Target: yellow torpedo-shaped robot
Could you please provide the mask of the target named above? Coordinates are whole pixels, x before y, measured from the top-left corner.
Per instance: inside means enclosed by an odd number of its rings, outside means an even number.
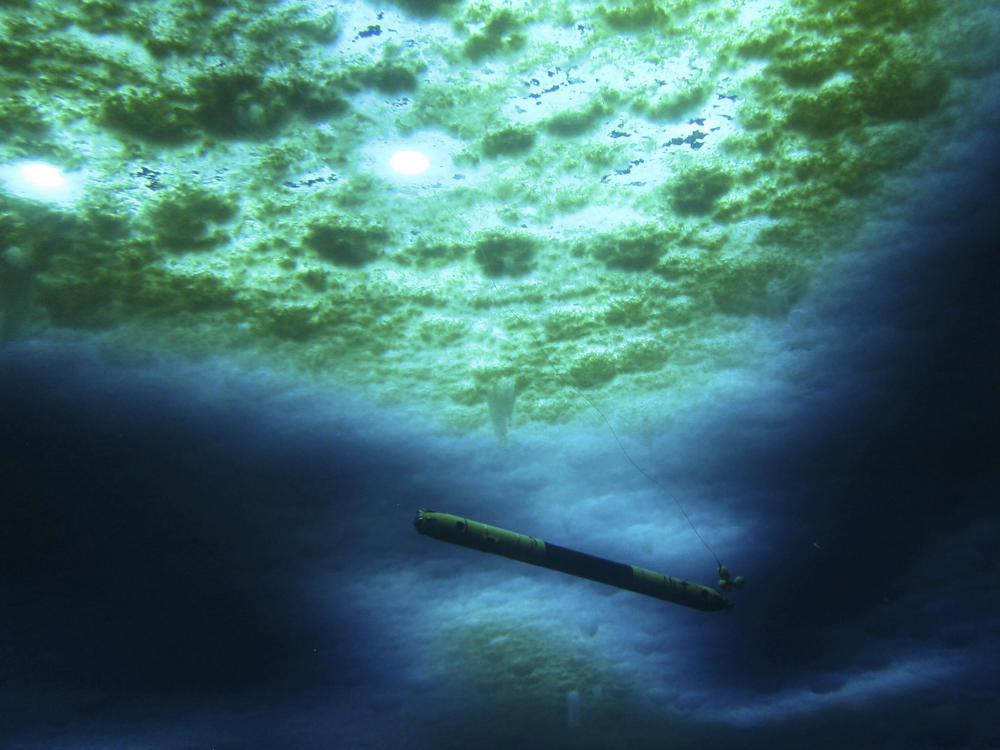
[[[717,590],[634,566],[612,561],[556,545],[522,534],[450,514],[421,509],[414,520],[414,526],[419,533],[447,542],[573,575],[703,611],[731,611],[734,605]],[[743,577],[732,578],[726,566],[719,566],[719,587],[724,591],[743,587]]]

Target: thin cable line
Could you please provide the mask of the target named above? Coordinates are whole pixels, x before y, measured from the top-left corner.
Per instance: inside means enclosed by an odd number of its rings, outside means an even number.
[[[601,409],[595,404],[593,400],[573,384],[552,362],[544,346],[537,347],[542,354],[549,368],[563,384],[569,387],[593,409],[600,417],[612,435],[626,461],[642,476],[649,482],[660,490],[663,495],[671,499],[676,505],[696,536],[721,569],[722,563],[718,556],[699,531],[686,510],[677,497],[658,480],[639,466],[626,449],[613,426]],[[490,281],[492,289],[499,294],[495,282]]]
[[[588,396],[570,383],[563,381],[590,405],[601,418],[611,433],[623,456],[634,469],[648,481],[654,485],[666,496],[674,502],[697,537],[719,566],[723,566],[720,559],[699,531],[678,498],[659,481],[640,467],[627,451],[614,428],[606,416]]]

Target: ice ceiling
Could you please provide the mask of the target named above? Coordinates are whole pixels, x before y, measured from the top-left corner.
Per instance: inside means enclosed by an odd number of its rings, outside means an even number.
[[[932,0],[745,2],[411,2],[389,7],[362,3],[102,2],[8,3],[2,12],[3,164],[44,163],[75,177],[79,193],[70,203],[20,191],[11,177],[0,195],[0,266],[5,336],[44,332],[95,334],[118,350],[190,358],[218,357],[356,391],[378,403],[410,406],[452,430],[486,429],[489,394],[513,387],[519,422],[565,422],[589,407],[577,394],[669,394],[683,399],[711,386],[726,370],[781,355],[773,331],[845,256],[853,238],[873,222],[892,219],[907,197],[894,178],[928,168],[942,144],[954,138],[978,84],[996,62],[974,54],[976,35],[996,33],[972,4]],[[411,175],[390,165],[400,150],[424,154],[427,168]]]

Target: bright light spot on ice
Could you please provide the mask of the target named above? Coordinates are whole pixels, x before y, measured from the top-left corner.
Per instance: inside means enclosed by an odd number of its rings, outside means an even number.
[[[0,185],[9,193],[20,197],[63,205],[69,205],[79,198],[82,192],[85,175],[83,171],[65,174],[56,166],[45,162],[35,161],[25,161],[0,166]]]
[[[68,186],[68,182],[57,167],[43,162],[32,162],[21,165],[19,173],[26,183],[41,190],[63,190]]]
[[[390,160],[390,165],[394,171],[407,175],[416,175],[424,172],[429,168],[430,164],[429,158],[424,154],[418,151],[410,150],[401,150],[395,152]]]

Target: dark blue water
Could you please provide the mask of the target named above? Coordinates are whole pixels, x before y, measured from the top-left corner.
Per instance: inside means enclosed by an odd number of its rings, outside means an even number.
[[[272,387],[187,367],[114,365],[82,345],[13,342],[0,356],[0,738],[4,747],[297,748],[633,747],[1000,748],[996,670],[1000,630],[998,416],[1000,353],[999,217],[990,199],[998,174],[987,168],[963,182],[961,208],[899,230],[894,259],[848,279],[823,312],[842,332],[793,409],[769,420],[747,402],[740,411],[705,419],[698,438],[708,446],[693,471],[723,479],[733,499],[726,512],[740,542],[718,551],[750,580],[732,615],[705,615],[598,591],[596,584],[565,584],[623,628],[636,617],[635,653],[673,653],[684,666],[663,705],[631,694],[583,693],[581,728],[569,728],[561,692],[543,712],[528,679],[520,695],[503,662],[496,665],[502,700],[470,692],[461,679],[476,657],[410,659],[434,627],[419,618],[431,606],[448,607],[470,574],[501,587],[517,565],[416,537],[409,522],[418,506],[489,509],[486,521],[504,525],[503,497],[526,491],[521,474],[485,481],[471,475],[454,442],[385,429],[387,419],[355,403],[311,420],[307,400],[288,410],[274,403]],[[622,464],[606,434],[608,466],[592,465],[576,481],[600,484]],[[516,570],[520,585],[560,586],[553,572]],[[632,521],[620,515],[583,521],[595,530]],[[377,585],[416,570],[414,586]],[[663,617],[663,632],[637,632],[650,617]],[[639,655],[634,675],[657,669]],[[555,634],[538,649],[561,648]],[[599,660],[597,650],[573,658]]]

